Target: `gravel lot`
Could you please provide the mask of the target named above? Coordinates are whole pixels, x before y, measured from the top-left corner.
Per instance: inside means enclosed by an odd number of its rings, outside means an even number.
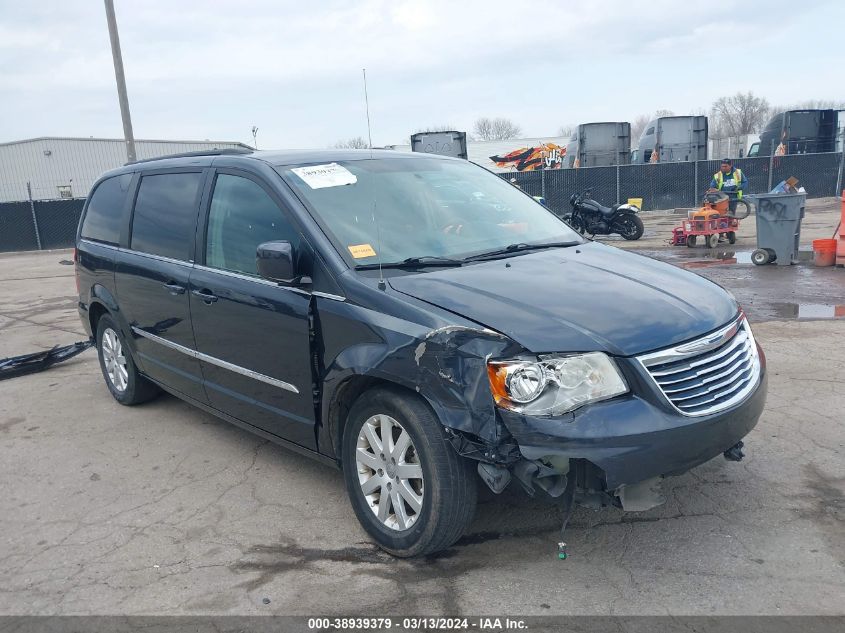
[[[527,498],[515,488],[498,497],[483,492],[477,519],[462,542],[437,558],[413,561],[396,561],[373,547],[359,527],[346,498],[340,473],[271,444],[167,396],[140,407],[123,408],[108,396],[93,351],[41,374],[0,381],[0,614],[459,614],[845,614],[845,320],[799,320],[778,305],[845,304],[845,270],[802,267],[760,269],[737,263],[716,263],[696,270],[732,289],[749,312],[770,364],[769,398],[765,415],[747,440],[749,456],[739,465],[719,458],[667,483],[668,504],[644,513],[577,510],[567,535],[572,557],[560,562],[554,553],[560,512],[552,503]],[[0,358],[80,340],[72,267],[59,265],[69,251],[0,256]],[[649,254],[683,265],[689,258],[644,242]],[[648,218],[648,228],[656,235],[669,229]]]

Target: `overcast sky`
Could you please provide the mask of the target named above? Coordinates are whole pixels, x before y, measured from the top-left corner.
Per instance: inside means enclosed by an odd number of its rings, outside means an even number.
[[[707,109],[717,96],[751,90],[777,105],[812,99],[845,99],[845,45],[842,38],[845,3],[839,0],[745,0],[734,2],[595,0],[425,1],[393,0],[325,1],[115,0],[134,129],[137,138],[237,140],[252,143],[250,128],[256,124],[260,148],[326,147],[341,139],[367,134],[360,69],[367,68],[374,145],[401,143],[421,127],[448,124],[467,131],[478,116],[506,116],[521,125],[525,136],[553,135],[561,125],[601,120],[629,120],[662,107],[683,114]],[[0,0],[0,142],[39,136],[122,136],[104,8],[100,0]]]

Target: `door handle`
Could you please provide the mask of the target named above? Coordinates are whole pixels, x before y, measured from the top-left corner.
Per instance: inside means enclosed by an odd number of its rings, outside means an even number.
[[[185,293],[186,289],[184,286],[180,285],[173,281],[169,281],[163,285],[171,294],[176,295],[181,295]]]
[[[211,290],[207,289],[203,289],[201,290],[192,290],[191,293],[195,296],[202,300],[204,303],[209,304],[216,302],[218,298]]]

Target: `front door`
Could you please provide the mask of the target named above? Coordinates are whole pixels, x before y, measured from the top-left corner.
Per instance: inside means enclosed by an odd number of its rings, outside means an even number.
[[[136,359],[145,374],[168,387],[199,401],[207,402],[199,362],[195,357],[188,293],[202,177],[202,171],[173,173],[156,173],[142,176],[135,202],[128,248],[118,252],[115,269],[115,283],[120,305],[120,315],[132,338]]]
[[[296,250],[300,245],[300,235],[269,188],[256,178],[233,170],[220,170],[215,177],[204,234],[204,265],[195,267],[191,273],[189,297],[195,338],[209,400],[212,406],[234,417],[307,448],[316,449],[309,334],[309,293],[283,286],[258,277],[256,267],[256,246],[267,241],[288,240]]]

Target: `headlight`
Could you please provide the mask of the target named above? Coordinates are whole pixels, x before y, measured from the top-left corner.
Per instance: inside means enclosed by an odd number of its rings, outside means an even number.
[[[560,415],[587,403],[603,400],[626,393],[629,389],[615,364],[605,353],[596,352],[586,354],[544,359],[536,361],[488,361],[488,372],[492,393],[497,404],[504,408],[531,415]]]

